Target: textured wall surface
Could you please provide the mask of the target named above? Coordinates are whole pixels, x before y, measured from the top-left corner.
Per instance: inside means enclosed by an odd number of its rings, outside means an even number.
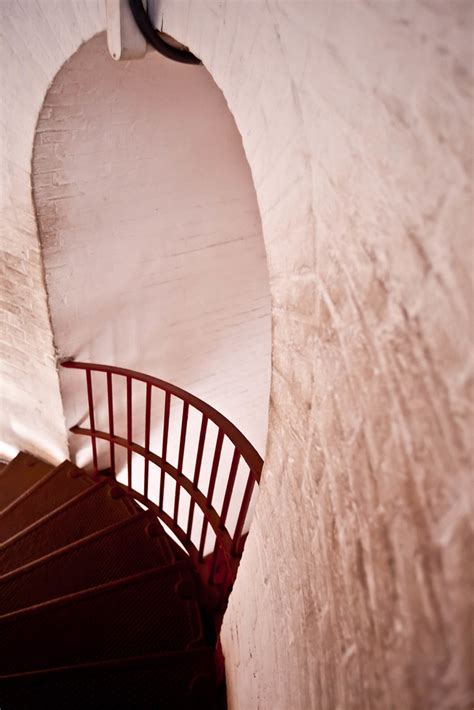
[[[32,152],[36,123],[48,86],[63,63],[84,40],[104,27],[105,11],[100,2],[65,3],[58,0],[36,3],[26,2],[1,2],[0,77],[1,88],[0,109],[1,153],[0,296],[0,457],[10,458],[20,449],[25,448],[52,461],[60,461],[67,454],[67,441],[51,329],[49,320],[30,179]]]
[[[257,510],[223,629],[231,708],[280,710],[386,708],[466,710],[473,703],[469,645],[469,488],[472,424],[469,396],[472,392],[471,247],[472,211],[472,4],[468,2],[212,2],[164,0],[157,22],[201,57],[226,98],[240,130],[256,188],[270,272],[273,315],[273,370],[266,466]],[[67,59],[69,35],[54,34]],[[52,2],[38,5],[54,25]],[[93,7],[76,2],[73,10],[81,17]],[[18,109],[27,104],[27,88]]]
[[[472,431],[468,416],[472,379],[470,301],[472,198],[470,191],[472,144],[472,3],[341,2],[190,5],[188,10],[170,0],[163,5],[164,28],[200,55],[225,94],[242,135],[254,178],[268,254],[273,302],[273,376],[265,475],[256,515],[223,630],[232,708],[278,708],[340,708],[467,708],[472,701],[468,649],[468,474]]]

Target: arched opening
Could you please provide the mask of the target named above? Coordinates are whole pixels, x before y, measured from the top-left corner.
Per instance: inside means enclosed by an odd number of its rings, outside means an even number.
[[[42,246],[51,320],[58,357],[117,365],[157,376],[192,392],[228,417],[263,454],[266,435],[270,370],[270,296],[260,219],[252,179],[239,134],[223,96],[205,68],[177,65],[154,53],[139,62],[116,63],[110,58],[103,33],[86,43],[61,69],[49,90],[38,121],[33,158],[33,189]],[[61,371],[61,388],[68,427],[85,419],[82,382]],[[79,440],[71,439],[71,453],[80,466],[90,464],[90,449]],[[96,426],[107,416],[106,392],[95,383]],[[161,405],[157,401],[151,437],[159,441],[162,435]],[[170,426],[169,459],[178,457],[179,428]],[[116,430],[126,430],[125,404],[115,415]],[[144,406],[145,388],[136,387],[133,398]],[[222,453],[222,476],[231,460],[232,451]],[[114,386],[125,402],[125,383],[116,380]],[[133,437],[140,439],[140,422],[134,419]],[[199,422],[189,422],[188,430],[199,434]],[[108,448],[105,444],[98,450],[106,465]],[[186,451],[191,474],[193,447]],[[172,506],[173,490],[166,491],[168,506]],[[170,415],[177,421],[181,414],[177,407]],[[235,483],[243,492],[244,476]]]

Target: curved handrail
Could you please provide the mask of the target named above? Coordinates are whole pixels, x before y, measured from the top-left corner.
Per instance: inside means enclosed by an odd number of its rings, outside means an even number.
[[[225,605],[236,574],[245,539],[244,526],[253,492],[260,480],[263,461],[257,451],[237,427],[213,407],[190,393],[166,381],[128,369],[108,365],[70,361],[64,361],[61,366],[70,369],[79,369],[85,372],[90,427],[74,426],[69,430],[74,434],[88,436],[91,440],[94,472],[98,473],[97,439],[108,442],[110,451],[110,470],[115,477],[115,446],[127,449],[128,484],[120,484],[127,493],[153,510],[178,538],[194,562],[208,590],[212,588],[215,606],[221,610]],[[183,463],[188,431],[188,419],[190,407],[201,414],[201,424],[192,481],[184,474]],[[150,449],[152,392],[155,387],[165,393],[162,448],[161,455]],[[114,376],[124,377],[126,382],[127,438],[118,436],[114,429],[114,402],[112,380]],[[167,450],[169,434],[171,397],[182,400],[182,409],[178,461],[176,468],[167,461]],[[96,428],[92,372],[105,374],[106,380],[109,432]],[[146,384],[144,447],[132,440],[132,423],[136,418],[133,413],[133,381]],[[234,449],[220,514],[213,505],[213,497],[224,439],[230,440]],[[207,492],[203,492],[199,487],[208,422],[213,422],[217,427],[217,437],[212,461]],[[239,507],[236,525],[232,533],[225,527],[229,508],[239,504],[235,499],[234,485],[241,459],[248,467],[249,471],[245,488]],[[144,493],[132,487],[132,454],[138,454],[144,458]],[[175,481],[174,511],[172,516],[163,509],[165,474]],[[149,497],[149,463],[155,464],[161,471],[158,501]],[[183,527],[178,520],[180,494],[182,488],[190,497],[187,524]],[[202,510],[203,518],[199,545],[195,545],[191,538],[195,506]],[[209,555],[203,554],[209,525],[215,533],[214,551]]]

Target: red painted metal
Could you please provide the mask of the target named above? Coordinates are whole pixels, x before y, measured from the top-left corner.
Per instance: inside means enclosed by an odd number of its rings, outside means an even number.
[[[204,446],[206,436],[208,420],[205,414],[203,413],[197,453],[195,467],[193,482],[193,489],[194,491],[198,490],[199,478],[201,469]],[[187,540],[189,541],[191,537],[194,515],[195,499],[191,496],[187,530]]]
[[[95,433],[95,426],[94,405],[92,385],[91,370],[87,369],[86,372],[86,380],[88,403],[89,417],[91,433],[91,439],[93,455],[94,472],[97,473],[98,469],[98,464],[97,449]]]
[[[110,434],[113,436],[114,434],[114,422],[113,399],[113,394],[112,375],[111,371],[106,373],[107,381],[107,391],[108,405],[109,427]],[[115,469],[115,450],[113,442],[111,440],[110,445],[110,467],[112,475],[115,477],[116,470]]]
[[[69,361],[62,364],[64,368],[85,370],[86,376],[90,428],[76,426],[71,428],[72,433],[90,437],[94,469],[97,473],[97,439],[109,442],[111,470],[115,473],[115,446],[124,447],[127,452],[127,485],[120,484],[127,494],[144,504],[158,516],[178,538],[192,559],[213,600],[215,610],[222,611],[235,578],[246,537],[244,527],[255,487],[259,483],[263,462],[258,453],[242,433],[227,419],[215,409],[195,396],[169,383],[144,374],[112,366]],[[109,421],[109,431],[96,430],[91,372],[106,374]],[[127,429],[126,438],[115,435],[112,376],[125,376],[127,385]],[[189,409],[200,411],[202,417],[192,482],[184,473],[183,466],[187,441]],[[150,450],[152,389],[158,389],[165,393],[161,455]],[[230,441],[234,449],[220,515],[212,505],[223,445],[226,440]],[[146,383],[144,447],[133,441],[132,422],[138,420],[132,399],[132,385],[134,381]],[[171,396],[182,401],[182,411],[177,466],[171,465],[167,459],[169,445]],[[233,535],[227,530],[226,523],[229,509],[236,501],[235,483],[241,460],[248,466],[249,472]],[[199,487],[203,464],[203,457],[209,420],[217,426],[217,435],[206,494]],[[143,492],[134,489],[132,473],[133,465],[132,454],[138,454],[144,458],[144,481]],[[165,476],[170,476],[175,482],[175,497],[172,516],[163,509]],[[158,500],[149,499],[149,462],[161,469]],[[189,494],[190,500],[187,519],[182,526],[178,521],[181,487]],[[191,540],[196,506],[203,512],[203,519],[198,548]],[[209,526],[216,536],[213,551],[210,555],[204,555]]]
[[[198,553],[198,559],[200,564],[203,564],[204,560],[204,550],[206,541],[208,525],[209,521],[208,517],[205,515],[202,526],[200,541]]]
[[[169,427],[170,411],[170,401],[171,397],[170,392],[166,392],[165,401],[165,406],[163,428],[162,451],[162,460],[166,462]],[[160,490],[159,497],[159,506],[161,510],[163,508],[163,504],[165,480],[165,471],[162,466],[161,471]]]
[[[212,466],[208,490],[207,499],[207,506],[210,507],[212,503],[212,499],[214,493],[217,476],[224,437],[224,432],[220,429],[217,437],[214,456]]]
[[[210,584],[214,583],[216,573],[217,563],[219,555],[220,547],[218,539],[216,538],[214,548],[211,559],[209,580]]]
[[[151,399],[152,387],[150,383],[147,383],[146,388],[145,422],[145,449],[149,452],[150,444],[151,415]],[[144,491],[145,499],[148,495],[149,469],[149,460],[148,456],[144,456]]]
[[[228,479],[226,489],[223,505],[221,513],[221,528],[224,528],[225,526],[227,515],[235,481],[239,463],[240,459],[240,454],[239,449],[235,448]]]
[[[127,376],[127,415],[127,460],[128,482],[128,487],[132,489],[132,452],[131,448],[132,438],[132,380],[130,376]]]
[[[183,401],[182,421],[180,439],[178,462],[177,468],[182,476],[185,446],[189,406],[187,402]],[[180,486],[177,484],[175,494],[173,523],[177,524],[180,498]]]
[[[239,514],[238,519],[234,533],[234,536],[232,548],[232,554],[238,556],[242,554],[242,549],[240,545],[243,528],[247,514],[254,486],[254,473],[250,470]]]

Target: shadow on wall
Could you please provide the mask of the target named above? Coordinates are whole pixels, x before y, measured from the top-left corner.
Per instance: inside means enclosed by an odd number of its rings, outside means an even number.
[[[58,73],[46,97],[37,126],[33,164],[33,188],[42,245],[53,332],[59,357],[114,364],[155,375],[189,390],[229,417],[263,454],[266,435],[270,371],[270,294],[260,219],[252,179],[239,134],[223,96],[205,68],[176,64],[152,52],[141,61],[116,63],[109,57],[104,34],[84,44]],[[61,371],[61,386],[68,427],[86,417],[82,378]],[[79,455],[79,465],[90,463],[90,450],[79,452],[83,442],[71,441],[72,455]],[[105,396],[97,391],[99,416],[106,416]],[[156,437],[162,416],[157,412]],[[124,420],[123,412],[118,411],[117,420]]]

